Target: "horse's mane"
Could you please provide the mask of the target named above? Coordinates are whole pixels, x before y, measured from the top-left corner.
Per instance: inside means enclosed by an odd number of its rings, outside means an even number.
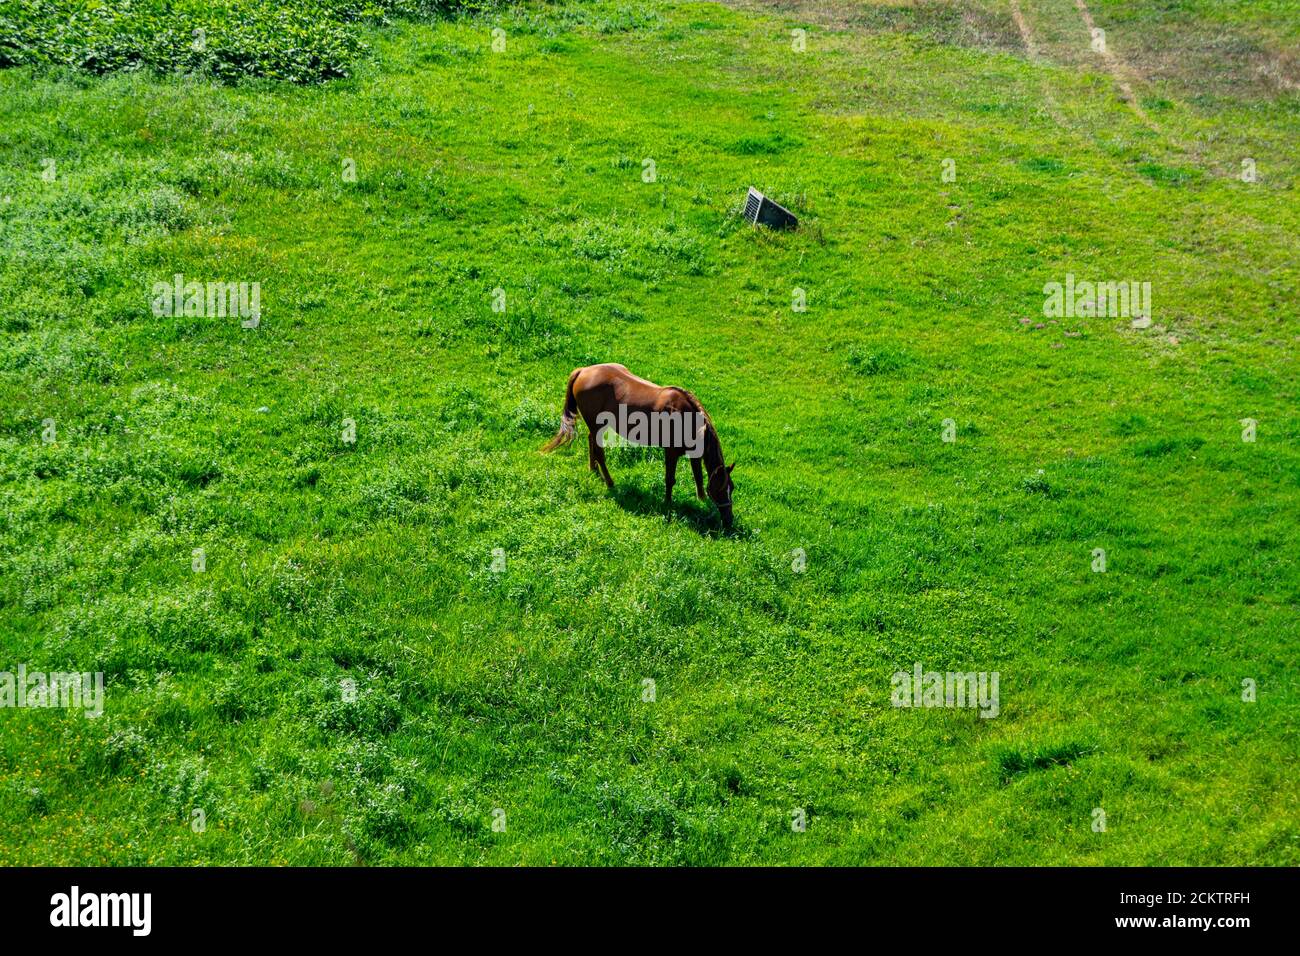
[[[675,386],[667,386],[666,388],[679,393],[685,396],[693,407],[694,411],[703,416],[711,431],[716,431],[709,415],[699,400],[693,393],[686,389]]]

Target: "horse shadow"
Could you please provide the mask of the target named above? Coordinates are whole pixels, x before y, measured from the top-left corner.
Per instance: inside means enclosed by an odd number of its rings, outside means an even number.
[[[726,533],[712,505],[701,502],[696,498],[692,486],[689,500],[682,500],[680,487],[670,508],[663,498],[662,488],[648,489],[628,482],[616,483],[611,493],[617,504],[629,513],[670,519],[677,518],[684,521],[701,534],[719,536]]]

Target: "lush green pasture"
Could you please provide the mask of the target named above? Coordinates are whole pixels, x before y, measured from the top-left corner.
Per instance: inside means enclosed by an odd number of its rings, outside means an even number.
[[[1185,4],[1187,36],[1229,36],[1254,51],[1207,80],[1134,70],[1141,113],[1122,102],[1102,61],[1063,55],[1089,43],[1072,1],[1019,4],[1042,49],[1030,60],[1006,3],[953,4],[957,20],[904,7],[836,18],[833,5],[632,3],[534,7],[473,20],[355,27],[371,49],[349,78],[312,86],[12,67],[0,78],[0,669],[104,671],[106,713],[0,709],[0,863],[1300,864],[1297,517],[1300,507],[1297,393],[1300,94],[1258,82],[1256,52],[1285,75],[1297,48],[1276,3]],[[723,536],[682,468],[673,511],[663,510],[660,456],[612,450],[613,494],[586,468],[585,445],[546,457],[570,369],[601,360],[695,391],[710,411],[735,469],[737,529]],[[932,670],[1000,673],[1000,714],[891,706],[892,673]],[[1154,320],[1043,317],[1044,283],[1077,279],[1151,282]],[[191,281],[260,282],[261,320],[153,314],[151,287],[179,273]],[[1185,27],[1150,15],[1091,10],[1118,56]],[[756,232],[736,215],[749,184],[789,203],[805,222],[795,234]]]

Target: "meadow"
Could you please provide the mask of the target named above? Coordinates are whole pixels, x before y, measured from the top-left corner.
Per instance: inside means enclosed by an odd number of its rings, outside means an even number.
[[[1290,0],[1092,2],[1104,56],[1074,0],[895,3],[611,0],[452,11],[336,3],[340,68],[268,66],[260,76],[167,52],[92,69],[81,51],[11,54],[0,79],[0,670],[104,672],[104,710],[0,708],[0,864],[1300,865],[1297,346],[1300,342],[1300,18]],[[612,493],[586,468],[585,441],[546,457],[571,369],[605,360],[696,393],[713,418],[734,471],[736,526],[725,534],[682,468],[672,509],[662,506],[662,455],[641,448],[610,450]],[[920,664],[925,671],[999,673],[998,716],[967,708],[893,706],[890,680]],[[1067,279],[1151,283],[1151,323],[1110,315],[1045,316],[1045,285]],[[153,309],[156,284],[258,283],[258,320]],[[757,230],[739,215],[751,184],[801,217],[795,232]],[[9,0],[0,24],[35,15]]]

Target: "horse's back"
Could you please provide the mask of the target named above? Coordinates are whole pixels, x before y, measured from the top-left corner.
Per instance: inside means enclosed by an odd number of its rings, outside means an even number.
[[[658,391],[662,387],[632,373],[620,363],[603,363],[586,367],[580,370],[577,384],[584,389],[605,385],[630,384]]]

